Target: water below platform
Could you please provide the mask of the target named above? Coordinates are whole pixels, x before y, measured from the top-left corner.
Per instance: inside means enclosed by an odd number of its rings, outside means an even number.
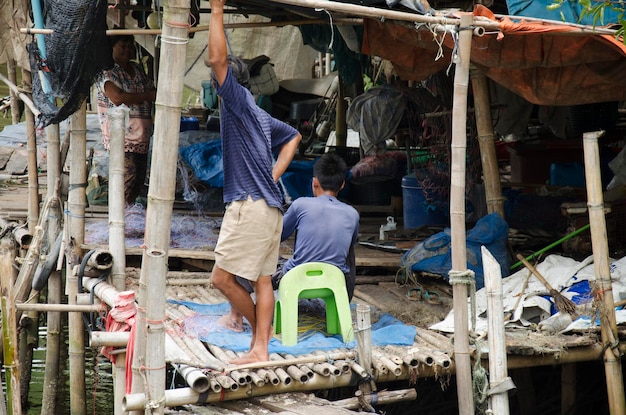
[[[112,366],[109,360],[100,355],[97,349],[85,347],[85,363],[86,413],[97,414],[114,414],[113,399],[113,378],[111,372]],[[22,412],[27,415],[42,415],[42,404],[46,361],[46,327],[39,327],[39,347],[34,350],[28,398],[28,407]],[[67,343],[65,343],[61,352],[61,362],[59,366],[60,376],[58,385],[56,409],[55,413],[46,415],[66,415],[71,413],[70,406],[69,365],[67,358]],[[2,373],[3,383],[6,382],[6,375],[3,368]],[[5,393],[5,400],[10,398]],[[66,337],[67,335],[66,329],[63,330]]]

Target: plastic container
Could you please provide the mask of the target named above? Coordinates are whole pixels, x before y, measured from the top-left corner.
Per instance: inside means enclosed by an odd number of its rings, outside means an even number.
[[[449,223],[446,215],[438,210],[430,208],[427,204],[423,189],[419,186],[415,174],[411,174],[403,177],[401,182],[403,201],[403,225],[405,229],[417,228],[426,225],[441,225]]]
[[[561,163],[552,163],[550,167],[550,185],[559,186],[586,187],[584,167],[583,163],[573,162],[563,162]]]
[[[199,121],[197,117],[189,117],[181,116],[180,127],[180,132],[186,131],[189,130],[199,130]]]

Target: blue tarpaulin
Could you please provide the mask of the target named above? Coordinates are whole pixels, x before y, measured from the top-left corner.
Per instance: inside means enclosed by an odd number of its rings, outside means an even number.
[[[168,300],[172,304],[184,305],[198,314],[186,318],[183,324],[186,334],[197,337],[204,342],[237,352],[249,350],[251,338],[251,328],[246,324],[243,332],[237,332],[218,326],[217,320],[220,316],[228,313],[230,309],[228,303],[214,304],[204,304],[186,301]],[[340,348],[353,348],[357,346],[356,340],[345,344],[340,335],[329,335],[317,329],[312,329],[298,335],[298,344],[291,346],[283,346],[280,340],[275,337],[271,339],[268,350],[272,353],[306,354],[318,350],[332,350]],[[407,325],[389,314],[380,314],[378,321],[372,323],[372,345],[377,346],[394,345],[408,346],[413,344],[416,333],[414,326]]]

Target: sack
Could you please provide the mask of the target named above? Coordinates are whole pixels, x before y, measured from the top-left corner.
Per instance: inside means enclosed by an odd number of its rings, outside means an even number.
[[[511,262],[508,250],[508,224],[496,212],[485,216],[478,221],[473,229],[468,232],[466,238],[467,269],[472,270],[475,274],[475,281],[477,290],[484,286],[484,277],[481,248],[483,244],[491,253],[500,265],[503,278],[509,275]],[[452,269],[451,242],[450,228],[446,228],[445,230],[426,239],[404,254],[401,260],[401,267],[406,270],[427,272],[440,275],[447,280],[449,271]]]

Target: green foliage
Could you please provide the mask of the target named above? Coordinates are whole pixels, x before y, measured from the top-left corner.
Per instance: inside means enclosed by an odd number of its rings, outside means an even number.
[[[605,0],[601,1],[593,0],[576,0],[581,7],[581,13],[579,19],[579,24],[584,18],[589,17],[593,22],[593,26],[604,25],[604,18],[607,8],[618,14],[618,20],[619,28],[617,28],[615,36],[626,44],[626,39],[624,36],[624,28],[626,25],[626,20],[625,16],[626,4],[625,0]],[[572,0],[555,0],[553,3],[548,5],[547,9],[552,11],[559,9],[565,4],[569,3]],[[563,13],[561,11],[561,19],[565,20]]]

